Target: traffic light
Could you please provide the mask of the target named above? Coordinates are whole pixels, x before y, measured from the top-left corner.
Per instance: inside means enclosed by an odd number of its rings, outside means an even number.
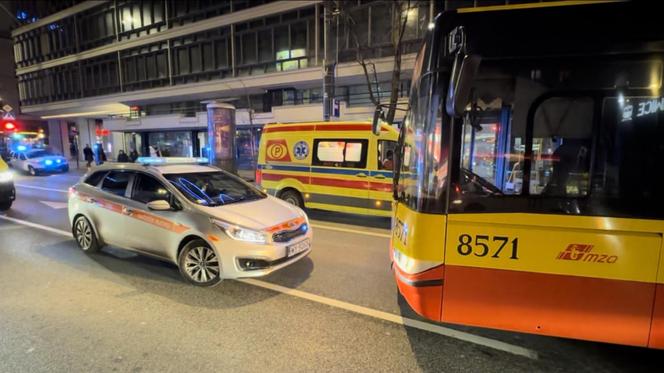
[[[4,122],[3,127],[5,130],[10,131],[14,131],[16,130],[16,126],[15,123],[11,122]]]

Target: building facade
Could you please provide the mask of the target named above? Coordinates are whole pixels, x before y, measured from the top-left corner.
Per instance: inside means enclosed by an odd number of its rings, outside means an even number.
[[[81,149],[87,144],[101,143],[111,159],[122,149],[148,154],[151,148],[173,156],[204,156],[207,141],[205,101],[222,99],[236,105],[238,153],[240,167],[245,159],[249,168],[256,151],[261,125],[271,122],[319,121],[324,117],[324,66],[334,63],[334,108],[330,120],[370,120],[374,110],[364,72],[357,60],[360,52],[374,67],[372,92],[384,101],[389,97],[395,49],[390,35],[397,30],[394,12],[405,12],[406,27],[400,48],[403,53],[399,95],[405,102],[415,54],[434,12],[432,2],[411,0],[405,8],[400,2],[355,0],[343,2],[345,14],[352,16],[352,22],[332,10],[337,3],[313,0],[291,1],[245,0],[210,1],[198,0],[113,0],[109,1],[69,1],[66,7],[15,29],[12,33],[21,112],[47,120],[51,145],[67,154],[73,147]]]

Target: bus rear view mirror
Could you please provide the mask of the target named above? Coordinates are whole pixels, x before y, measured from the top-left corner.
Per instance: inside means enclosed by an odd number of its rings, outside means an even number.
[[[376,108],[374,112],[372,123],[372,131],[374,135],[378,135],[380,134],[381,124],[382,110],[380,106],[376,106]]]
[[[473,80],[475,77],[481,61],[481,57],[477,55],[465,55],[457,53],[452,70],[448,92],[446,100],[446,110],[448,115],[455,117],[462,116],[470,97]]]

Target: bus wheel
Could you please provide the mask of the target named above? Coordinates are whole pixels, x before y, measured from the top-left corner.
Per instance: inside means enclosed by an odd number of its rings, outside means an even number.
[[[279,195],[279,198],[287,202],[300,208],[304,208],[304,203],[302,197],[298,191],[291,189],[289,189],[284,191]]]

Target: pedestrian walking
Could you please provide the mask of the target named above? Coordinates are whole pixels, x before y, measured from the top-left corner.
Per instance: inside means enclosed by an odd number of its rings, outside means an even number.
[[[92,163],[94,159],[94,154],[89,144],[86,144],[86,145],[83,151],[85,160],[87,163],[87,168],[90,168]]]

